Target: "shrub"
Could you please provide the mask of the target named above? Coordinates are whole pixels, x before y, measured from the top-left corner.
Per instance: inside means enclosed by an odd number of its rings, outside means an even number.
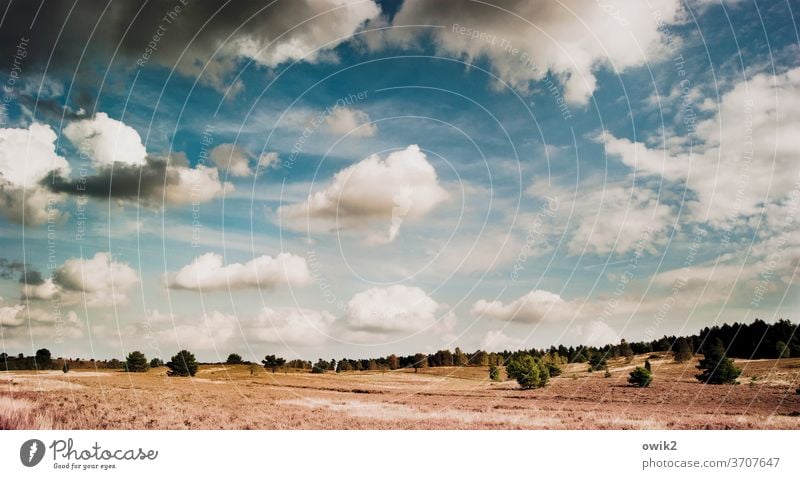
[[[499,381],[500,379],[500,370],[498,366],[493,365],[489,367],[489,379],[493,381]]]
[[[722,342],[719,338],[716,338],[704,348],[704,358],[699,363],[697,367],[702,372],[695,377],[702,382],[709,384],[737,384],[737,379],[741,373],[741,369],[734,365],[732,360],[726,357],[724,348]]]
[[[640,387],[648,387],[652,380],[652,374],[650,370],[643,367],[636,367],[630,374],[628,379],[628,383]]]
[[[170,370],[167,375],[174,376],[184,376],[182,377],[193,376],[196,374],[198,368],[198,364],[193,354],[186,350],[181,350],[166,363],[166,365]]]
[[[153,358],[150,362],[150,366],[151,368],[155,368],[159,367],[164,366],[164,362],[159,358]]]
[[[612,376],[612,372],[611,374],[608,368],[605,369],[604,378],[611,378]]]
[[[129,372],[144,372],[149,370],[150,366],[144,354],[139,351],[133,351],[126,357],[126,362],[125,369]]]
[[[238,354],[234,353],[230,353],[226,361],[226,364],[232,365],[237,364],[242,364],[242,357]]]
[[[314,374],[323,374],[325,371],[325,369],[315,364],[310,371]]]
[[[62,372],[64,373],[68,373],[70,369],[69,366],[65,360],[64,363],[62,367]]]
[[[519,358],[511,360],[506,368],[509,378],[515,379],[523,389],[530,389],[544,387],[547,383],[549,379],[549,371],[546,365],[544,365],[540,359],[525,355]]]

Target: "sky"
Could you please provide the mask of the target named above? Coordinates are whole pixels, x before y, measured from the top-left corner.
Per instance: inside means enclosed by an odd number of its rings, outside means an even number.
[[[245,2],[175,0],[138,2],[3,1],[0,5],[0,232],[0,349],[12,355],[45,347],[62,357],[121,358],[134,349],[162,359],[187,348],[204,361],[223,360],[233,351],[252,361],[273,353],[289,358],[360,358],[451,349],[494,351],[657,339],[664,335],[691,334],[714,324],[797,318],[800,185],[800,54],[795,1],[448,1],[313,0]]]

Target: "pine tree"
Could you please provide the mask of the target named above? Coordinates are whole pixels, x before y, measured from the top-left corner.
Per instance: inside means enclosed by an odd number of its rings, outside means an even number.
[[[628,383],[634,385],[638,387],[648,387],[652,380],[652,374],[648,367],[636,367],[630,374],[628,379]]]
[[[144,372],[149,370],[150,366],[145,356],[142,352],[138,351],[132,351],[127,357],[125,367],[128,372]]]
[[[186,350],[181,350],[166,363],[166,365],[170,370],[167,375],[174,376],[194,376],[196,373],[198,368],[198,364],[194,355],[190,352]]]
[[[741,369],[735,366],[732,361],[726,356],[724,347],[720,338],[715,338],[703,349],[704,358],[699,363],[697,367],[702,372],[695,377],[702,382],[709,384],[737,384],[736,380],[741,373]]]
[[[686,338],[685,337],[681,337],[677,339],[675,346],[675,362],[682,363],[690,360],[695,356]]]

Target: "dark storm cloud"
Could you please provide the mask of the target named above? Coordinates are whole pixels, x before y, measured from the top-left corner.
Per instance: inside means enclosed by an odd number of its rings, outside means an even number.
[[[146,204],[158,204],[162,202],[165,185],[177,184],[180,180],[175,172],[168,169],[167,164],[163,159],[148,157],[146,165],[142,167],[117,163],[112,167],[105,167],[98,170],[95,174],[73,179],[63,177],[56,173],[42,180],[41,184],[53,192],[79,196],[84,195],[97,198],[109,198],[133,201],[141,201]]]
[[[183,74],[198,75],[206,65],[202,80],[219,88],[239,57],[254,58],[264,65],[273,66],[296,55],[297,47],[311,55],[306,59],[315,60],[314,49],[330,42],[329,49],[338,44],[340,38],[350,36],[362,22],[379,14],[378,7],[368,1],[342,7],[337,0],[302,0],[270,2],[266,1],[246,2],[181,0],[140,2],[128,1],[109,2],[52,0],[47,2],[5,0],[0,3],[0,11],[6,12],[6,19],[0,28],[0,55],[7,59],[14,58],[20,39],[28,39],[26,67],[46,68],[63,73],[78,73],[77,79],[87,79],[86,74],[102,71],[112,62],[116,68],[135,68],[155,63],[171,68],[175,66]],[[264,54],[260,49],[276,40]],[[278,48],[284,43],[291,45],[292,49]],[[0,69],[10,68],[2,63]]]
[[[18,276],[20,283],[35,285],[42,284],[44,280],[40,272],[35,270],[30,269],[30,267],[19,261],[0,258],[0,278],[5,279],[13,279]]]
[[[5,258],[0,258],[0,278],[5,279],[10,279],[17,274],[22,272],[24,269],[24,264],[18,261],[13,260],[9,260]]]

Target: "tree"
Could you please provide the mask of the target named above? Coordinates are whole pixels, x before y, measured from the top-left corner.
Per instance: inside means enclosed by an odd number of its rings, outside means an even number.
[[[689,343],[685,337],[681,337],[677,339],[675,346],[675,362],[682,363],[691,360],[694,356],[694,354],[689,344]]]
[[[155,368],[164,366],[164,362],[159,358],[153,358],[150,362],[150,366],[151,368]]]
[[[226,360],[226,364],[232,365],[241,364],[243,363],[242,357],[239,354],[235,353],[230,353]]]
[[[36,369],[52,369],[52,359],[51,354],[49,350],[44,348],[36,351],[35,355],[35,359]]]
[[[416,353],[413,358],[413,364],[414,372],[417,373],[420,368],[428,368],[428,359],[427,355],[420,353]]]
[[[785,342],[779,340],[776,344],[776,348],[777,358],[787,358],[790,356],[790,352]]]
[[[399,360],[397,356],[393,354],[387,358],[389,369],[394,370],[398,369],[399,367]]]
[[[286,362],[284,358],[280,357],[276,357],[275,355],[267,355],[263,361],[262,359],[262,363],[265,369],[271,369],[272,373],[275,373],[276,371],[284,366]]]
[[[548,368],[549,376],[552,377],[556,377],[562,374],[562,370],[560,366],[566,362],[566,358],[562,358],[557,352],[552,352],[546,354],[543,358],[544,365]]]
[[[495,365],[491,365],[489,368],[489,379],[493,381],[499,381],[500,379],[500,369],[499,367]]]
[[[589,372],[605,369],[607,365],[606,354],[601,351],[596,351],[591,353],[588,360],[589,364]]]
[[[652,373],[648,368],[644,367],[636,367],[630,374],[628,379],[628,383],[638,387],[648,387],[652,380]]]
[[[453,357],[453,362],[454,366],[466,366],[468,363],[468,359],[466,355],[462,351],[460,348],[456,347]]]
[[[512,359],[506,368],[508,377],[517,381],[520,386],[524,389],[530,389],[544,387],[547,383],[549,379],[549,374],[548,369],[541,361],[541,360],[530,355],[526,354],[518,358]]]
[[[138,351],[132,351],[126,358],[126,363],[125,367],[128,372],[144,372],[149,370],[150,366],[145,356],[142,352]]]
[[[165,364],[170,370],[168,373],[169,376],[183,376],[181,377],[194,376],[196,373],[198,368],[198,364],[194,355],[190,352],[186,350],[181,350],[171,358],[171,360]]]
[[[702,382],[709,384],[736,384],[738,378],[741,373],[741,369],[735,366],[732,360],[727,358],[723,344],[720,338],[716,337],[703,349],[704,358],[699,363],[697,367],[702,372],[695,377]]]
[[[619,348],[620,355],[624,357],[629,360],[633,358],[634,352],[630,344],[623,339],[622,338]]]

